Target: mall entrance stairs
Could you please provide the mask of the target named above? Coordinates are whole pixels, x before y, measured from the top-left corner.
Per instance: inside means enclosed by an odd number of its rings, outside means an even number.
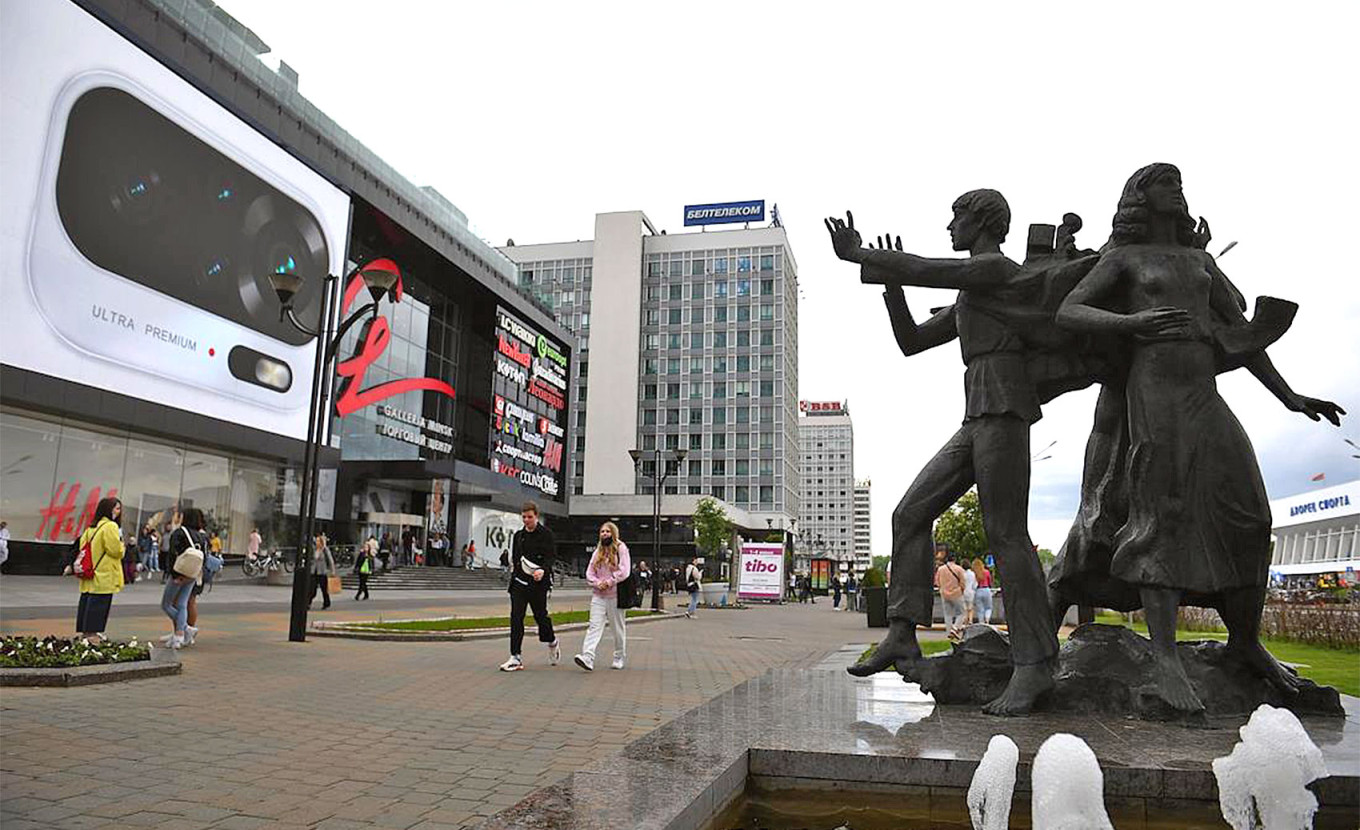
[[[386,572],[380,570],[369,577],[370,590],[418,590],[422,591],[441,590],[503,590],[506,584],[502,572],[498,569],[481,569],[469,570],[462,568],[413,566],[396,568]],[[587,589],[588,585],[585,580],[574,577],[560,577],[555,587],[565,589]],[[342,574],[342,583],[346,590],[358,590],[358,576],[350,572]]]

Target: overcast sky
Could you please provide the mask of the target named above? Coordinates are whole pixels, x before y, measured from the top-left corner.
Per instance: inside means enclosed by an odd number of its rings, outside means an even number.
[[[821,217],[850,208],[865,233],[893,231],[917,254],[949,256],[950,204],[964,190],[990,186],[1006,194],[1014,217],[1005,252],[1021,260],[1028,223],[1057,223],[1068,210],[1085,218],[1082,247],[1104,243],[1121,188],[1132,171],[1155,160],[1180,165],[1191,212],[1211,221],[1214,253],[1238,240],[1220,264],[1247,296],[1276,295],[1302,304],[1292,329],[1269,353],[1297,392],[1335,400],[1360,417],[1360,270],[1344,252],[1354,247],[1360,182],[1354,121],[1360,67],[1357,4],[986,4],[589,3],[577,4],[222,0],[225,6],[299,72],[301,93],[417,184],[435,186],[468,214],[475,230],[495,244],[589,239],[596,212],[642,209],[658,228],[681,232],[683,204],[761,198],[779,205],[800,268],[800,398],[848,401],[855,424],[857,477],[873,479],[874,553],[888,553],[891,510],[921,466],[959,425],[963,409],[961,360],[954,344],[908,359],[895,351],[879,289],[859,284],[856,268],[834,259]],[[1286,495],[1360,476],[1343,437],[1360,440],[1352,421],[1339,430],[1287,411],[1249,375],[1240,371],[1220,379],[1220,389],[1253,438],[1272,499]],[[1030,529],[1037,544],[1057,550],[1073,514],[1095,393],[1090,389],[1052,402],[1031,434],[1035,451],[1057,441],[1034,466]],[[950,300],[945,291],[908,290],[916,314]]]

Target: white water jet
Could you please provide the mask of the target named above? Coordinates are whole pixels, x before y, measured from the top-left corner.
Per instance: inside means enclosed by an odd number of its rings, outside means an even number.
[[[1290,711],[1263,704],[1255,710],[1248,722],[1239,731],[1242,740],[1234,747],[1230,755],[1214,760],[1212,766],[1218,784],[1220,807],[1224,820],[1235,830],[1307,830],[1313,826],[1313,819],[1318,806],[1315,796],[1306,788],[1307,784],[1328,774],[1321,752],[1311,740],[1295,715]]]
[[[1016,778],[1016,770],[1019,754],[1018,748],[1014,741],[1005,735],[995,735],[990,739],[988,747],[973,776],[967,795],[967,802],[973,830],[1007,830]]]
[[[1114,830],[1103,803],[1103,775],[1093,751],[1083,740],[1070,734],[1060,733],[1051,736],[1042,744],[1035,757],[1032,767],[1032,823],[1034,830]]]

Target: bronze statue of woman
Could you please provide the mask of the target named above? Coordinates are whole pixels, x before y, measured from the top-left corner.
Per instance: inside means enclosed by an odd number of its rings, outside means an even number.
[[[1153,642],[1159,693],[1172,707],[1191,711],[1203,708],[1175,652],[1176,613],[1181,604],[1216,607],[1229,630],[1228,650],[1279,686],[1291,689],[1297,681],[1258,642],[1271,549],[1269,505],[1251,442],[1217,390],[1215,377],[1224,364],[1223,343],[1235,341],[1223,322],[1246,329],[1238,292],[1197,243],[1195,223],[1186,207],[1179,170],[1170,164],[1152,164],[1137,171],[1126,184],[1114,222],[1113,236],[1099,262],[1065,299],[1057,315],[1058,323],[1073,329],[1128,337],[1131,349],[1124,390],[1128,446],[1122,467],[1127,480],[1127,518],[1114,537],[1108,577],[1137,591]],[[1242,361],[1288,408],[1337,423],[1342,410],[1333,403],[1296,395],[1270,363],[1263,346]]]

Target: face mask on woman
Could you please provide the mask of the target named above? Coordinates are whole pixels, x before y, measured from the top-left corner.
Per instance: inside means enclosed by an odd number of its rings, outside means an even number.
[[[612,534],[606,534],[601,536],[601,544],[607,545],[612,543]]]

